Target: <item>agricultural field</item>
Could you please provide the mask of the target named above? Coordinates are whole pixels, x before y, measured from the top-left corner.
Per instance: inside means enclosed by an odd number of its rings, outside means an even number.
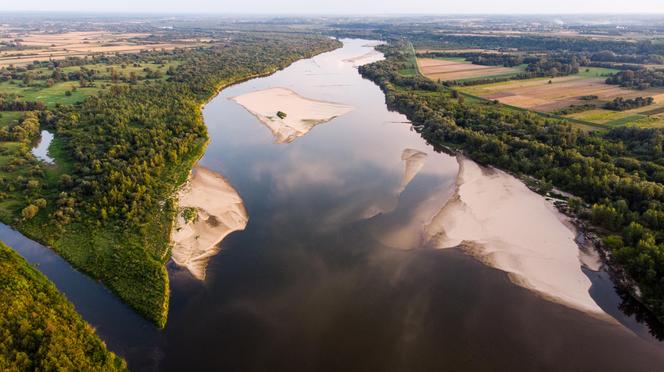
[[[135,53],[145,50],[169,50],[177,48],[197,47],[210,41],[208,40],[178,40],[166,42],[154,42],[148,39],[151,34],[131,33],[118,33],[99,31],[91,31],[56,33],[32,32],[14,32],[10,30],[0,34],[0,41],[4,46],[0,51],[0,67],[12,65],[16,66],[29,64],[35,61],[43,61],[63,59],[70,57],[83,57],[95,54]]]
[[[664,94],[653,95],[655,100],[654,104],[626,111],[614,111],[600,108],[567,115],[564,117],[585,121],[587,121],[608,126],[633,125],[646,128],[657,128],[664,127]]]
[[[651,96],[664,93],[664,91],[658,90],[639,91],[606,84],[604,78],[592,76],[592,74],[600,74],[593,67],[576,75],[552,78],[536,78],[524,80],[517,80],[460,88],[467,93],[489,99],[495,99],[503,103],[514,106],[542,112],[550,112],[573,105],[585,104],[590,102],[581,98],[585,96],[597,96],[596,101],[603,102],[610,101],[617,97],[632,98],[640,96]]]
[[[457,81],[470,80],[480,78],[489,78],[496,77],[513,76],[522,71],[518,68],[510,68],[499,66],[488,66],[473,64],[467,61],[463,58],[417,58],[417,63],[422,74],[429,78],[434,80],[449,81],[453,80]]]
[[[630,89],[605,83],[605,77],[617,70],[590,67],[582,69],[578,74],[568,76],[552,78],[536,78],[524,80],[516,80],[458,88],[463,92],[470,95],[498,101],[507,105],[539,112],[559,114],[567,118],[601,125],[607,127],[625,125],[636,125],[642,127],[664,127],[664,90],[652,88],[644,91]],[[618,97],[622,97],[626,99],[640,97],[651,97],[656,98],[654,104],[627,111],[613,111],[602,108],[604,104]],[[566,114],[558,112],[570,107],[584,105],[597,107]]]

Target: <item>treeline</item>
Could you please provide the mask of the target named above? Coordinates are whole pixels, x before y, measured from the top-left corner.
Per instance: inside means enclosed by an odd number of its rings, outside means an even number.
[[[408,34],[409,40],[419,46],[453,48],[472,48],[489,49],[501,51],[508,51],[513,48],[522,51],[562,51],[575,52],[598,53],[609,51],[617,55],[639,55],[643,56],[656,55],[664,55],[664,45],[648,40],[642,40],[636,41],[624,40],[597,39],[581,37],[574,38],[570,37],[543,36],[537,35],[504,36],[494,35],[462,35],[455,33],[440,33],[415,31]]]
[[[0,111],[27,111],[44,110],[45,106],[42,102],[30,101],[19,100],[15,95],[8,94],[4,94],[0,93]]]
[[[38,114],[35,112],[26,112],[18,123],[13,124],[4,127],[0,127],[0,141],[8,141],[29,143],[39,136],[40,132],[40,124]]]
[[[618,54],[611,50],[604,50],[590,55],[590,60],[593,62],[607,62],[629,64],[664,64],[664,56],[657,54]]]
[[[389,107],[405,114],[425,139],[437,146],[448,145],[458,149],[480,163],[489,164],[520,174],[530,175],[580,197],[586,203],[570,202],[571,206],[583,217],[590,219],[599,230],[612,252],[616,263],[622,265],[641,288],[644,300],[660,317],[664,316],[664,167],[663,160],[664,135],[662,130],[641,130],[634,128],[601,134],[577,130],[563,120],[544,118],[536,114],[506,109],[493,104],[463,103],[453,97],[443,86],[439,86],[439,94],[424,94],[408,87],[398,73],[399,53],[389,53],[387,60],[360,67],[362,75],[374,81],[384,90]],[[402,45],[394,44],[385,48],[402,49]],[[586,210],[582,204],[593,206]]]
[[[207,133],[199,107],[222,87],[254,76],[270,73],[295,61],[337,47],[339,42],[322,36],[262,35],[245,34],[232,41],[221,43],[206,49],[180,50],[177,59],[180,63],[166,81],[157,81],[149,85],[113,86],[77,105],[57,107],[54,111],[44,111],[40,116],[41,125],[53,130],[60,144],[62,161],[67,161],[66,172],[57,180],[43,183],[18,212],[19,228],[31,237],[48,244],[80,269],[96,277],[139,312],[162,327],[165,323],[168,307],[168,278],[165,265],[169,258],[169,237],[175,211],[171,198],[175,189],[185,181],[192,166],[202,154],[207,140]]]
[[[99,371],[127,371],[126,362],[108,350],[92,328],[76,312],[73,305],[61,294],[49,280],[4,244],[0,244],[0,371],[54,371],[58,370]]]
[[[612,75],[606,79],[606,83],[609,84],[619,85],[625,87],[643,90],[653,87],[664,87],[664,71],[660,70],[641,68],[642,69],[630,70],[624,70]]]
[[[618,111],[624,111],[650,105],[654,102],[654,97],[638,97],[630,99],[626,99],[622,97],[618,97],[613,100],[605,104],[604,108],[611,110]]]
[[[528,64],[526,68],[526,74],[532,77],[536,77],[551,76],[555,77],[560,76],[565,76],[578,73],[580,65],[579,61],[576,55],[558,54],[550,54],[552,55],[538,56],[529,56],[524,58],[524,62]]]

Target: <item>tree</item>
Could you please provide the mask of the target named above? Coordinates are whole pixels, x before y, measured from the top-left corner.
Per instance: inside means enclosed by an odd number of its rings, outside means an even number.
[[[23,209],[21,213],[22,217],[26,220],[29,220],[36,216],[37,212],[38,214],[39,209],[37,206],[30,204]]]

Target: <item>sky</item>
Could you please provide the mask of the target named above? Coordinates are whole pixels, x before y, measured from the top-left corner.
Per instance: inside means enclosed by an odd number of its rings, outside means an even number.
[[[97,0],[24,0],[20,1],[0,0],[0,11],[70,11],[93,12],[121,12],[125,13],[138,12],[169,13],[284,14],[464,14],[472,13],[479,14],[534,14],[553,13],[557,14],[578,13],[642,13],[647,14],[664,13],[664,0],[510,0],[329,0],[186,0]]]

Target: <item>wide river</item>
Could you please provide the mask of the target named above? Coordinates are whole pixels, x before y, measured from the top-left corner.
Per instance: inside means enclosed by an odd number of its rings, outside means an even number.
[[[5,226],[0,226],[0,236],[54,281],[113,350],[126,358],[133,370],[195,371],[200,370],[279,370],[388,371],[439,370],[664,370],[664,345],[651,336],[647,327],[619,309],[625,307],[604,272],[585,271],[593,283],[590,293],[599,306],[619,322],[609,322],[543,299],[538,294],[513,284],[504,272],[488,267],[457,249],[435,250],[421,243],[422,228],[453,193],[459,165],[454,157],[433,150],[409,125],[404,116],[387,110],[384,96],[377,86],[359,76],[353,57],[377,60],[381,58],[365,40],[345,40],[343,48],[295,63],[269,77],[254,79],[224,90],[203,109],[212,143],[199,164],[223,175],[241,195],[250,218],[246,229],[232,234],[221,243],[222,251],[210,261],[204,282],[196,280],[185,270],[169,264],[172,294],[167,329],[157,330],[126,307],[99,284],[76,271],[48,249],[29,240]],[[276,144],[269,129],[230,97],[273,87],[288,88],[307,98],[341,103],[355,108],[349,113],[314,128],[310,133],[287,144]],[[402,155],[407,148],[428,154],[421,169],[406,186]]]

